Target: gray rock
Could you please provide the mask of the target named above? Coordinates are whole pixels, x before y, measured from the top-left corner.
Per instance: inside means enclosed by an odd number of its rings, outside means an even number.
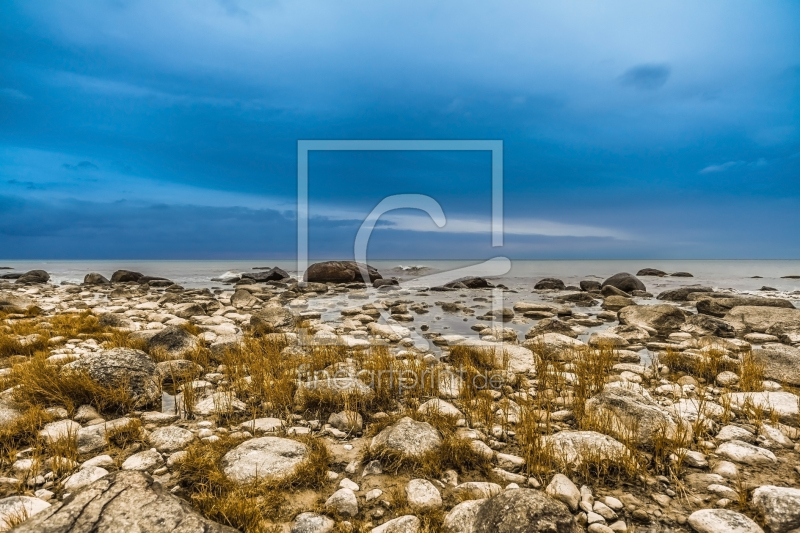
[[[548,333],[556,333],[575,338],[577,338],[578,334],[570,325],[556,318],[546,318],[540,320],[526,333],[525,337],[528,339]]]
[[[115,283],[134,282],[138,282],[141,277],[142,279],[143,274],[134,271],[122,270],[116,270],[112,275],[111,281]]]
[[[103,423],[81,428],[77,433],[77,445],[79,454],[88,454],[103,448],[107,446],[108,442],[106,437],[108,432],[124,427],[132,423],[132,419],[124,417]]]
[[[793,304],[788,300],[774,298],[754,297],[736,297],[734,298],[704,298],[697,301],[696,305],[698,312],[719,317],[724,317],[736,307],[768,307],[775,308],[794,309]]]
[[[328,423],[335,428],[341,431],[349,433],[352,432],[360,432],[363,428],[363,421],[362,417],[358,412],[352,411],[344,411],[337,413],[333,413],[329,418]]]
[[[698,286],[694,286],[682,287],[681,288],[668,290],[661,293],[657,296],[657,299],[669,301],[686,301],[690,299],[690,295],[696,293],[713,293],[713,288],[705,286]]]
[[[692,429],[690,424],[675,417],[654,401],[630,389],[614,386],[606,389],[586,402],[586,413],[595,416],[597,420],[606,420],[610,425],[609,430],[611,434],[623,439],[633,434],[639,445],[645,448],[651,448],[654,444],[654,435],[665,435],[668,440],[680,443],[688,441],[692,438]]]
[[[410,508],[416,512],[426,511],[436,509],[442,507],[442,498],[439,491],[430,481],[423,479],[411,479],[405,487],[405,492]]]
[[[125,460],[121,466],[121,470],[138,471],[143,472],[152,470],[164,463],[163,458],[155,449],[151,449],[136,453]]]
[[[15,533],[127,533],[133,531],[144,533],[236,533],[235,529],[207,520],[191,508],[189,504],[166,491],[148,475],[138,472],[118,472],[99,479],[76,494],[74,498],[53,506],[38,514],[15,529]]]
[[[90,273],[85,276],[83,284],[88,285],[105,285],[110,283],[110,281],[99,273]]]
[[[685,323],[686,319],[684,314],[681,310],[674,306],[666,304],[654,305],[630,306],[622,309],[618,312],[620,324],[636,326],[655,329],[660,335],[666,335],[677,330]]]
[[[266,307],[255,311],[251,314],[250,325],[253,328],[264,328],[268,330],[285,328],[293,326],[295,322],[295,318],[291,311],[282,307]]]
[[[477,533],[579,533],[583,530],[577,525],[567,506],[537,490],[520,488],[505,491],[481,505],[474,522],[473,531]]]
[[[393,425],[384,429],[371,440],[370,451],[374,453],[385,452],[392,454],[398,454],[402,457],[419,457],[427,453],[434,451],[442,445],[442,439],[438,431],[431,425],[426,422],[415,421],[409,417],[404,417]]]
[[[688,521],[689,525],[698,533],[763,533],[763,531],[754,521],[742,514],[726,509],[704,509],[690,514]]]
[[[718,456],[740,463],[747,464],[752,466],[763,465],[769,465],[777,463],[777,457],[770,451],[742,441],[732,440],[723,443],[717,448],[716,453]]]
[[[739,412],[751,406],[762,409],[767,413],[774,413],[783,423],[790,424],[795,424],[800,413],[800,404],[797,396],[789,392],[781,391],[776,392],[760,392],[726,393],[721,396],[721,402],[729,401],[732,409],[737,412]]]
[[[753,492],[752,502],[756,510],[762,515],[770,533],[788,533],[800,528],[800,489],[767,485],[760,487]]]
[[[768,379],[797,386],[800,385],[800,349],[794,347],[777,344],[765,345],[764,349],[756,349],[752,352],[755,360],[764,365],[764,376]]]
[[[290,439],[267,436],[248,440],[237,446],[223,456],[221,465],[226,476],[237,484],[245,484],[259,479],[282,480],[294,474],[297,468],[308,457],[308,449],[304,444]]]
[[[616,288],[629,293],[635,290],[647,291],[645,285],[636,277],[628,273],[618,273],[606,279],[600,286],[603,287],[610,285]]]
[[[101,467],[97,466],[86,466],[88,467],[83,467],[66,479],[63,483],[63,487],[67,492],[74,493],[82,488],[107,475],[108,475],[108,471]]]
[[[565,290],[566,286],[562,280],[555,278],[544,278],[536,283],[534,286],[534,289],[539,290]]]
[[[658,269],[652,268],[645,268],[638,271],[636,275],[639,276],[651,276],[662,277],[668,275],[663,271]]]
[[[448,512],[443,521],[442,530],[446,533],[474,533],[474,525],[478,512],[487,499],[477,499],[464,501],[456,505]]]
[[[5,530],[17,520],[25,516],[32,517],[43,511],[52,505],[40,499],[27,496],[10,496],[0,500],[0,529]]]
[[[62,366],[62,372],[77,371],[85,372],[100,385],[113,388],[126,387],[135,406],[146,405],[160,399],[159,380],[155,362],[143,351],[126,348],[115,348],[110,350],[87,354],[77,360]]]
[[[562,474],[555,474],[546,488],[545,492],[554,499],[564,503],[575,513],[581,500],[580,490],[569,478]]]
[[[304,274],[303,278],[306,282],[329,283],[351,283],[356,282],[361,283],[365,281],[360,268],[363,267],[370,285],[377,279],[382,279],[381,275],[375,268],[352,261],[328,261],[310,265]]]
[[[20,284],[43,284],[48,282],[50,278],[49,274],[43,270],[34,270],[24,273],[23,275],[16,279],[15,283]]]
[[[295,517],[291,525],[291,533],[329,533],[334,529],[335,523],[332,519],[324,515],[311,512],[304,512]]]
[[[149,436],[149,443],[160,452],[169,453],[181,450],[187,447],[194,439],[194,435],[190,430],[175,426],[165,426],[167,427],[158,428],[152,431]]]
[[[347,488],[343,488],[338,490],[327,499],[325,503],[325,507],[333,510],[342,515],[347,515],[352,517],[357,515],[359,510],[357,499],[353,490]]]
[[[421,528],[421,521],[416,516],[410,515],[405,515],[389,521],[371,530],[371,533],[417,533]]]
[[[707,315],[701,314],[697,314],[687,318],[686,323],[680,326],[681,331],[687,332],[699,336],[713,336],[723,338],[731,338],[735,336],[735,329],[733,325],[724,320]]]
[[[199,344],[199,339],[181,327],[172,326],[168,326],[157,333],[149,339],[148,345],[150,349],[159,349],[164,350],[172,359],[178,359],[186,353],[196,349]]]
[[[547,448],[551,449],[555,455],[555,459],[560,462],[566,467],[578,468],[587,460],[595,461],[599,460],[606,461],[610,464],[620,464],[628,460],[632,459],[630,453],[624,445],[611,437],[594,431],[579,431],[565,430],[543,437],[542,444]]]

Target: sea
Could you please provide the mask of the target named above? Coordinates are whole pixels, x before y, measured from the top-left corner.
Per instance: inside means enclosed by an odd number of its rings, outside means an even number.
[[[488,276],[496,283],[501,283],[512,289],[528,289],[540,279],[550,277],[562,279],[567,285],[576,285],[582,280],[603,280],[616,273],[625,272],[635,274],[642,268],[656,268],[668,273],[688,272],[694,277],[642,277],[647,289],[654,294],[671,288],[694,284],[709,286],[717,290],[731,290],[743,293],[764,294],[763,287],[775,289],[774,295],[787,296],[794,301],[800,297],[800,260],[511,260],[509,270],[506,274]],[[276,266],[286,270],[290,275],[303,278],[296,261],[290,260],[44,260],[0,261],[0,275],[37,269],[45,270],[51,275],[51,283],[80,283],[88,272],[97,272],[109,278],[114,271],[121,269],[137,271],[146,275],[164,277],[187,288],[200,288],[227,287],[220,282],[212,280],[228,273],[254,272],[258,269]],[[369,260],[370,265],[378,269],[384,277],[395,277],[402,281],[438,274],[442,275],[481,264],[479,260]]]

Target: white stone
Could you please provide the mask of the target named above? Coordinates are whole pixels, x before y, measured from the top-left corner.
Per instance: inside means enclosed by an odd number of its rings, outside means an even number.
[[[577,511],[581,496],[578,487],[567,477],[562,474],[556,474],[552,479],[549,485],[546,487],[545,492],[553,498],[566,504],[573,512]]]
[[[358,503],[354,492],[351,489],[343,488],[338,490],[328,498],[325,504],[326,507],[334,510],[340,514],[347,515],[352,517],[358,515]]]
[[[131,456],[124,461],[120,470],[148,471],[163,464],[163,459],[156,449],[151,449],[137,453]]]
[[[442,499],[439,490],[429,481],[422,479],[411,479],[405,488],[405,492],[410,508],[416,512],[430,510],[438,508],[442,506]]]
[[[739,513],[725,509],[705,509],[695,512],[688,517],[688,522],[697,533],[763,533],[763,530],[754,522],[749,518]]]
[[[64,481],[63,488],[68,492],[73,493],[101,478],[107,475],[108,471],[103,468],[96,466],[90,466],[88,467],[83,467]]]

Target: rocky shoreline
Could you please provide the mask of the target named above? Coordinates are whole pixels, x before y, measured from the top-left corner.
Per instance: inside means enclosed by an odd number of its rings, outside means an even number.
[[[432,287],[408,286],[365,265],[341,261],[312,264],[302,281],[275,267],[218,279],[226,287],[189,290],[161,277],[121,269],[109,277],[87,272],[83,284],[51,285],[46,271],[0,275],[0,453],[0,527],[22,531],[230,531],[517,532],[648,532],[667,531],[788,533],[800,529],[800,326],[799,291],[778,299],[767,286],[757,296],[692,284],[691,273],[647,269],[571,286],[553,277],[509,287],[481,278],[463,278]],[[668,276],[685,280],[685,285],[655,294],[648,292],[649,279]]]

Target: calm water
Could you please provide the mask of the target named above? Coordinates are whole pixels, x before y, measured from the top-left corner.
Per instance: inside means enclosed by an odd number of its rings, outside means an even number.
[[[671,287],[693,284],[704,284],[719,289],[731,288],[741,291],[756,291],[766,285],[784,292],[800,290],[800,279],[782,279],[783,275],[800,275],[800,260],[516,260],[511,263],[511,271],[494,279],[511,287],[525,287],[544,277],[558,277],[568,284],[575,284],[584,279],[600,280],[619,272],[636,273],[640,268],[651,267],[670,272],[685,271],[693,274],[694,278],[642,278],[649,290],[655,292]],[[50,273],[52,282],[59,283],[63,281],[81,282],[87,272],[98,272],[108,277],[117,269],[134,270],[149,275],[165,277],[187,287],[209,287],[222,285],[210,279],[229,271],[238,272],[253,271],[254,267],[279,266],[295,276],[299,275],[295,261],[212,260],[192,261],[81,261],[0,261],[0,265],[14,268],[0,273],[41,269]],[[369,262],[386,277],[396,276],[402,280],[477,264],[478,261],[448,260],[379,260]],[[399,267],[418,266],[426,267],[419,271],[404,270]]]

